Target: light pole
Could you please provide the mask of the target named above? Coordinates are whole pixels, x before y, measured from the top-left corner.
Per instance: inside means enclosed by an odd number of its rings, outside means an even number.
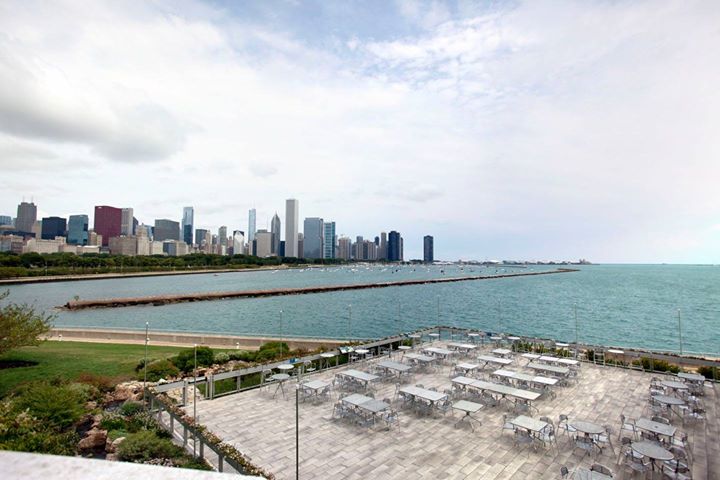
[[[679,338],[680,350],[680,354],[682,357],[683,351],[682,335],[681,324],[681,314],[680,309],[677,309],[678,325]]]
[[[578,350],[578,324],[577,309],[577,305],[578,304],[574,303],[575,328],[575,358],[577,358]]]
[[[299,390],[300,386],[299,383],[296,387],[296,420],[295,425],[296,435],[296,480],[299,480]]]
[[[196,428],[197,422],[197,390],[196,386],[197,378],[197,344],[194,344],[194,358],[193,381],[193,428]],[[193,431],[193,456],[196,457],[196,444],[197,438],[194,429]]]
[[[282,359],[282,355],[283,335],[283,311],[284,310],[280,309],[280,318],[279,316],[280,324],[280,359]]]
[[[437,325],[440,326],[440,297],[438,294],[437,299]]]
[[[351,331],[351,327],[352,309],[351,304],[348,304],[348,341],[350,341],[352,335]]]
[[[148,336],[149,322],[146,322],[145,337],[145,344],[144,361],[143,366],[144,364],[144,369],[143,392],[143,402],[146,403],[146,397],[145,397],[147,377],[147,367],[148,345],[149,338]]]

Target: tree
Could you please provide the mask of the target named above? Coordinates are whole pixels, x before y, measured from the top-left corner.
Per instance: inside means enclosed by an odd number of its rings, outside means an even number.
[[[36,312],[33,307],[23,304],[8,303],[0,308],[0,356],[10,350],[23,346],[37,346],[41,342],[40,337],[50,331],[54,317],[53,315],[47,315],[43,312]],[[0,294],[0,301],[4,299],[9,295],[9,291]]]

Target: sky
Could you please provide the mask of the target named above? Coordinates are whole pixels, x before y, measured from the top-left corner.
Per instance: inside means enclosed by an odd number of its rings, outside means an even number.
[[[15,216],[18,202],[33,197],[41,215],[92,214],[94,204],[134,208],[137,219],[149,225],[157,218],[181,219],[183,205],[195,206],[195,228],[247,229],[248,208],[256,207],[258,228],[267,227],[276,210],[284,224],[285,198],[299,198],[301,219],[316,216],[336,222],[338,234],[371,238],[383,231],[400,230],[405,240],[405,258],[422,258],[422,235],[434,235],[436,259],[589,260],[600,263],[720,263],[720,3],[713,1],[343,1],[64,1],[4,0],[0,2],[0,214]]]

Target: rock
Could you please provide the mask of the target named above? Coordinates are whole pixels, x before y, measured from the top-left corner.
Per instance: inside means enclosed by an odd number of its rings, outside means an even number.
[[[107,439],[107,431],[94,428],[87,432],[85,437],[79,442],[78,447],[81,451],[86,450],[94,450],[98,449],[105,448],[106,443]]]
[[[117,454],[113,453],[110,453],[106,455],[105,460],[110,461],[117,461],[119,460],[119,456]]]
[[[102,415],[98,414],[97,414],[92,417],[92,419],[91,430],[96,429],[99,427],[102,420]]]
[[[105,450],[108,453],[115,453],[120,443],[125,440],[125,437],[118,437],[118,438],[113,441],[112,441],[108,438],[106,439]]]

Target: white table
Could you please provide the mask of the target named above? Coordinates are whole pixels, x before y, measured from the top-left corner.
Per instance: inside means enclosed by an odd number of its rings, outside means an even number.
[[[275,398],[277,394],[278,390],[280,390],[284,399],[285,397],[286,399],[283,385],[289,378],[290,380],[290,375],[283,373],[279,373],[271,376],[270,378],[279,383],[272,397]]]
[[[447,344],[448,347],[456,350],[464,352],[468,352],[477,348],[477,346],[472,344],[462,343],[452,342]]]
[[[483,362],[487,365],[488,363],[492,363],[502,365],[509,365],[513,363],[512,359],[508,359],[486,355],[482,355],[477,357],[479,361]]]
[[[548,426],[548,423],[537,419],[532,418],[528,416],[521,415],[517,417],[508,422],[517,427],[522,428],[529,431],[536,432],[540,432]]]
[[[635,425],[636,427],[649,432],[653,433],[657,435],[661,435],[670,437],[674,436],[677,429],[673,426],[658,422],[653,421],[645,418],[640,418],[636,420]]]
[[[330,368],[330,359],[335,357],[337,355],[334,353],[329,352],[325,352],[320,354],[320,357],[325,360],[325,368]]]
[[[320,392],[326,388],[330,386],[330,384],[324,381],[320,380],[315,380],[307,382],[300,384],[301,391],[302,390],[315,398],[319,397]]]
[[[551,372],[560,375],[567,376],[570,371],[567,367],[562,367],[550,365],[531,363],[527,365],[527,369],[528,368],[536,370]]]
[[[578,467],[573,473],[571,477],[572,480],[611,480],[613,477],[604,474],[599,472],[590,470],[585,467]]]
[[[455,423],[455,428],[464,421],[470,425],[472,431],[474,431],[474,426],[472,422],[475,421],[481,423],[479,419],[472,417],[471,414],[475,413],[483,408],[482,404],[477,403],[465,400],[460,400],[452,404],[453,409],[465,412],[465,416],[464,414],[459,421]]]
[[[441,357],[446,358],[454,353],[453,351],[447,349],[436,347],[427,347],[422,350],[425,352],[427,352]]]
[[[411,367],[407,365],[400,363],[392,361],[382,361],[378,362],[377,366],[385,370],[391,370],[400,373],[404,373],[410,371]]]
[[[454,366],[454,368],[457,373],[459,371],[466,375],[470,374],[471,373],[476,370],[479,366],[478,364],[466,363],[460,363]]]
[[[663,395],[652,395],[652,398],[656,401],[666,406],[669,411],[677,415],[682,418],[682,416],[671,407],[675,406],[679,406],[686,405],[685,401],[679,398],[671,396]]]
[[[501,348],[497,348],[492,351],[492,353],[498,355],[502,357],[504,357],[511,354],[513,352],[509,349]]]
[[[540,393],[516,388],[510,386],[477,380],[468,385],[469,388],[474,388],[483,391],[487,391],[505,396],[510,396],[531,402],[538,399],[541,395]]]
[[[433,403],[443,400],[447,398],[447,394],[413,386],[405,386],[407,387],[402,387],[399,391],[407,395],[427,400]]]
[[[688,390],[689,387],[687,383],[683,382],[671,381],[664,380],[666,381],[661,381],[661,385],[665,387],[670,388],[674,390]]]
[[[706,379],[703,375],[687,373],[682,372],[684,373],[679,373],[676,375],[680,378],[693,382],[700,383],[704,383]]]
[[[540,358],[542,356],[538,354],[528,353],[524,353],[521,355],[524,359],[525,358],[532,360],[536,360]]]
[[[374,399],[364,395],[355,393],[345,397],[341,399],[342,402],[350,405],[357,406],[355,407]]]
[[[647,441],[642,441],[640,442],[635,442],[631,443],[631,448],[640,455],[645,456],[651,459],[653,471],[655,469],[655,461],[657,460],[664,461],[671,460],[675,457],[672,453],[653,442]]]
[[[276,367],[276,368],[285,372],[286,372],[290,371],[294,369],[294,365],[292,364],[281,364]]]
[[[408,353],[404,355],[405,360],[406,359],[410,359],[416,362],[422,363],[426,363],[426,364],[434,362],[436,359],[432,357],[425,355],[414,353]]]

